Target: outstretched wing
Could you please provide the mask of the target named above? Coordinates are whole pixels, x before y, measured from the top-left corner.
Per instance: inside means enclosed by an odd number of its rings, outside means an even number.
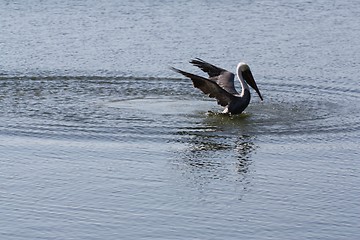
[[[219,76],[222,72],[226,71],[226,70],[213,65],[199,58],[196,58],[192,60],[191,59],[190,63],[198,67],[203,71],[207,73],[208,73],[209,77],[214,77]]]
[[[210,97],[212,98],[216,98],[219,105],[223,106],[227,106],[231,101],[235,97],[231,94],[222,88],[215,82],[205,78],[174,68],[170,68],[173,70],[191,79],[193,83],[194,87],[198,88],[199,89]]]
[[[217,84],[228,92],[232,94],[239,94],[236,90],[234,84],[234,74],[226,70],[213,65],[199,58],[197,58],[192,60],[191,59],[190,63],[198,67],[209,75],[209,79],[216,82]]]

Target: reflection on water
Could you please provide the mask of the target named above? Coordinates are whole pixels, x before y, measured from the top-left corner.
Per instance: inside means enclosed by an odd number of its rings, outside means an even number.
[[[245,174],[249,171],[249,167],[251,163],[250,153],[254,151],[255,147],[252,141],[250,136],[242,136],[239,140],[235,149],[236,152],[238,157],[238,160],[236,165],[238,174],[239,173]]]
[[[255,150],[254,137],[242,133],[243,126],[239,124],[235,126],[233,117],[217,114],[210,114],[202,120],[200,124],[196,127],[189,127],[178,132],[179,137],[178,141],[186,145],[186,148],[177,153],[177,157],[174,163],[185,178],[189,179],[191,183],[197,185],[202,192],[207,191],[212,191],[217,188],[213,186],[219,184],[218,188],[223,188],[225,181],[227,186],[233,186],[237,193],[237,198],[244,193],[248,187],[251,177],[251,166],[252,162],[251,157]],[[235,122],[244,124],[246,117],[240,116]]]

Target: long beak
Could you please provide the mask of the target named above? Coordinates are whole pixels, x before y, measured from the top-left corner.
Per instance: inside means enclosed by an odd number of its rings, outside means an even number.
[[[244,79],[257,93],[262,101],[263,101],[263,99],[259,90],[256,83],[250,70],[247,70],[242,73]]]

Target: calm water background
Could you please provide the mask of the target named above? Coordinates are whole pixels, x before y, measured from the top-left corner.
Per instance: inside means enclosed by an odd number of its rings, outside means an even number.
[[[178,1],[0,1],[0,239],[360,239],[360,178],[359,174],[360,96],[359,75],[360,63],[360,1],[354,1]],[[169,70],[168,65],[202,74],[186,62],[196,56],[233,71],[240,60],[249,62],[265,102],[254,95],[245,115],[230,117],[207,113],[221,111],[214,100],[208,99],[187,80]]]

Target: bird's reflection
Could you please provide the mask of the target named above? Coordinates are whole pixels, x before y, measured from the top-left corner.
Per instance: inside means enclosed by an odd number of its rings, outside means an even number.
[[[181,170],[182,174],[200,184],[209,184],[217,180],[229,182],[234,182],[248,184],[251,178],[248,174],[251,174],[251,156],[256,148],[253,142],[254,137],[243,133],[240,125],[234,128],[232,120],[227,120],[224,122],[222,118],[207,118],[196,127],[187,128],[178,132],[179,136],[178,140],[181,144],[185,144],[186,147],[177,153],[176,162],[176,166]]]
[[[239,173],[247,173],[249,170],[249,166],[251,162],[250,155],[250,154],[254,149],[254,145],[252,141],[250,136],[245,135],[241,135],[243,136],[240,136],[236,144],[235,150],[237,157],[237,163],[236,165],[238,174]]]

